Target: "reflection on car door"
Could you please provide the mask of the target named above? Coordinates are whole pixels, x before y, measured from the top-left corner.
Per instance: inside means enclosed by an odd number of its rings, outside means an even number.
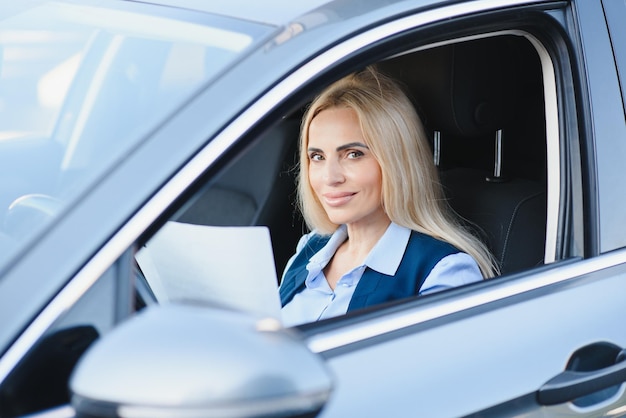
[[[623,302],[626,276],[626,250],[590,260],[562,262],[547,266],[528,276],[521,275],[479,288],[468,289],[446,299],[435,296],[431,301],[390,311],[370,319],[364,317],[348,325],[306,331],[309,347],[326,358],[336,377],[336,390],[321,416],[397,416],[459,417],[473,413],[478,416],[609,416],[626,403],[623,386],[590,397],[583,396],[595,393],[593,375],[580,395],[570,396],[573,384],[567,385],[561,392],[542,395],[545,405],[539,404],[541,389],[551,379],[565,371],[567,365],[583,353],[579,360],[591,370],[604,368],[604,364],[594,364],[594,357],[605,352],[606,344],[622,349],[626,347],[622,319],[626,313],[626,306]]]

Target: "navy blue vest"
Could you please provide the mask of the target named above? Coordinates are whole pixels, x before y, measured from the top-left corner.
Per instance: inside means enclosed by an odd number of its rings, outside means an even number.
[[[417,295],[424,281],[433,268],[443,257],[460,252],[454,246],[424,234],[412,231],[409,240],[407,247],[395,276],[385,275],[369,268],[366,268],[356,288],[348,308],[348,312],[358,309]],[[308,273],[306,269],[309,259],[321,249],[329,240],[330,236],[314,235],[296,257],[285,274],[280,289],[280,294],[282,305],[286,305],[293,297],[305,287],[304,283]]]

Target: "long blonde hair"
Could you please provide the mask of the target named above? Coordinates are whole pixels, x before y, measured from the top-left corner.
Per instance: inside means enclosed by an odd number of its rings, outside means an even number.
[[[413,106],[398,84],[371,66],[350,75],[332,84],[316,97],[307,110],[302,122],[300,137],[300,166],[298,182],[298,202],[305,221],[310,229],[326,234],[334,232],[339,226],[331,222],[309,183],[309,161],[307,152],[309,128],[313,119],[323,110],[336,107],[347,107],[356,112],[366,144],[380,165],[382,176],[381,203],[388,217],[397,224],[447,242],[472,256],[478,264],[484,277],[493,277],[498,271],[494,258],[480,240],[463,228],[445,201],[423,125]]]

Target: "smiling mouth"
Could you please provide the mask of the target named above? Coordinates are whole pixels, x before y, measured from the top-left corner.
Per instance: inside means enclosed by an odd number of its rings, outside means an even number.
[[[328,206],[333,207],[338,207],[343,205],[351,201],[356,194],[357,193],[327,193],[322,196],[324,201]]]

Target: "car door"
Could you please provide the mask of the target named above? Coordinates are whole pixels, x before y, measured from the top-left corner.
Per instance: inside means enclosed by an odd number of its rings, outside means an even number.
[[[549,11],[570,35],[570,53],[578,57],[578,73],[574,72],[574,90],[565,91],[572,80],[567,73],[567,63],[558,57],[558,48],[541,59],[553,62],[560,117],[558,147],[552,148],[566,166],[559,181],[559,217],[569,216],[568,233],[559,237],[562,246],[556,261],[539,268],[500,278],[453,295],[439,295],[431,300],[354,318],[350,322],[304,327],[308,347],[325,358],[337,380],[335,391],[321,416],[364,415],[425,416],[619,416],[624,414],[623,353],[625,338],[620,318],[624,315],[623,295],[626,252],[622,249],[623,197],[617,177],[623,178],[622,166],[614,160],[623,158],[624,121],[611,47],[600,2],[579,2],[563,8],[557,7]],[[548,93],[545,106],[551,106]]]
[[[276,86],[264,99],[288,86],[297,86],[302,93],[318,80],[333,79],[349,70],[402,51],[408,44],[421,51],[447,43],[466,42],[510,33],[523,37],[534,47],[541,63],[546,140],[548,197],[544,264],[476,285],[300,327],[295,330],[312,353],[321,356],[333,375],[333,391],[320,416],[491,416],[612,416],[621,414],[624,401],[622,351],[626,345],[626,336],[620,322],[626,308],[623,302],[626,252],[618,247],[601,247],[599,230],[605,222],[599,213],[618,214],[603,205],[596,182],[603,177],[595,163],[597,144],[609,138],[590,121],[596,117],[618,126],[624,120],[594,113],[617,98],[615,94],[603,98],[590,91],[598,81],[598,61],[589,64],[588,47],[606,64],[602,66],[604,89],[619,92],[612,63],[602,36],[607,34],[599,3],[538,5],[519,9],[514,3],[494,10],[485,2],[475,2],[468,5],[443,7],[377,26],[375,30],[363,32],[310,61]],[[242,122],[262,108],[261,101],[235,122]],[[577,33],[578,28],[593,28],[593,43],[586,32]],[[265,123],[272,125],[278,117],[270,112]],[[234,131],[228,130],[216,139],[227,139]],[[312,76],[313,67],[321,73]],[[597,98],[591,103],[588,94]],[[611,172],[619,168],[604,167]]]
[[[623,137],[623,120],[601,110],[619,104],[619,89],[610,50],[604,42],[608,34],[599,1],[566,3],[474,1],[422,9],[423,2],[408,2],[405,10],[389,6],[363,14],[358,13],[311,29],[283,44],[273,43],[244,60],[218,84],[211,86],[161,128],[139,153],[130,156],[98,189],[100,193],[126,195],[127,219],[77,275],[83,292],[120,259],[128,260],[118,272],[128,278],[130,252],[144,244],[163,224],[182,213],[204,185],[216,186],[231,161],[241,158],[274,127],[280,125],[286,113],[297,116],[299,107],[324,85],[351,70],[407,52],[513,34],[534,47],[539,58],[543,83],[542,114],[545,118],[547,190],[545,256],[541,266],[531,267],[482,283],[287,330],[289,335],[330,370],[333,383],[331,396],[319,415],[326,417],[363,416],[617,416],[623,413],[624,400],[622,351],[626,345],[626,334],[621,319],[626,312],[624,285],[626,252],[608,223],[623,214],[617,194],[599,195],[609,189],[604,181],[620,172],[620,166],[596,167],[597,155],[609,163],[608,150],[600,145]],[[279,75],[259,74],[259,81],[277,77],[260,97],[237,114],[211,99],[231,92],[234,98],[256,97],[249,91],[232,91],[233,81],[269,65],[290,67]],[[220,121],[238,115],[198,153],[195,147],[211,130],[196,117],[209,109]],[[159,172],[159,178],[132,178],[138,167],[147,170],[150,161],[165,160],[164,153],[171,153],[168,167],[178,167],[175,172]],[[102,202],[92,197],[76,210],[85,216]],[[177,149],[171,145],[171,138],[180,135],[194,137]],[[598,125],[601,121],[618,128],[615,134]],[[600,82],[610,94],[594,91]],[[296,362],[289,368],[307,374]],[[314,39],[315,51],[304,52]],[[257,353],[241,351],[247,360]],[[142,193],[130,194],[131,185]],[[150,300],[149,287],[143,298]]]

